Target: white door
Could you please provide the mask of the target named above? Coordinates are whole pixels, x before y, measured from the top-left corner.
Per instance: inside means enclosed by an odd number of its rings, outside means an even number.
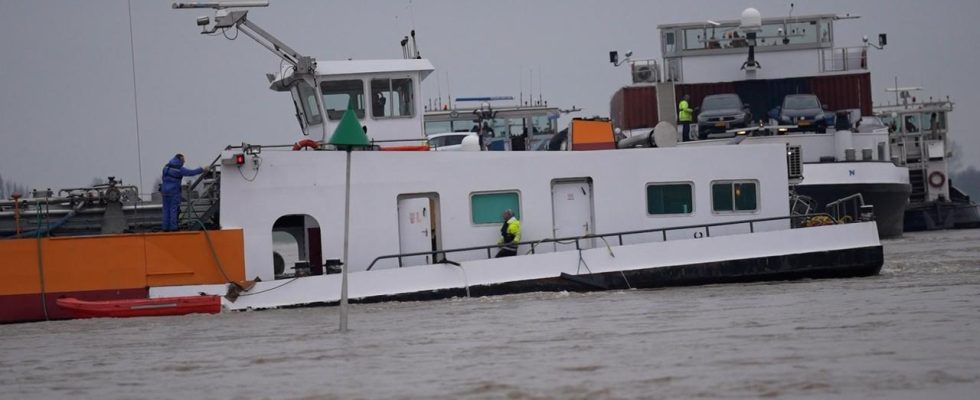
[[[594,232],[591,180],[573,180],[569,181],[557,181],[552,183],[552,195],[554,219],[553,232],[553,238],[578,237]],[[555,244],[555,251],[575,249],[575,242],[567,244]],[[593,246],[593,240],[579,240],[579,248],[589,248]]]
[[[404,198],[398,200],[399,227],[399,235],[400,253],[412,253],[429,251],[433,250],[432,233],[432,222],[430,206],[430,199],[425,197],[418,197],[414,198]],[[404,257],[401,266],[423,265],[430,264],[432,256],[428,255]]]

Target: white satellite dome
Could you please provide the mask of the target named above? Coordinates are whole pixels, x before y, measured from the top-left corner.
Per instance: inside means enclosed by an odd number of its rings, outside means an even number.
[[[746,32],[757,32],[761,30],[762,26],[762,18],[760,13],[757,9],[753,8],[747,8],[742,12],[741,16],[741,20],[740,29]]]

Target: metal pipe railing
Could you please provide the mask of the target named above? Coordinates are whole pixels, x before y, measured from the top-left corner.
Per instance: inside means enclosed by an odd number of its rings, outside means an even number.
[[[558,238],[549,238],[536,241],[525,241],[517,243],[517,245],[531,245],[533,254],[538,245],[549,243],[574,242],[577,249],[581,249],[580,241],[593,239],[618,238],[619,244],[623,245],[622,236],[660,232],[665,243],[667,239],[667,232],[672,231],[704,228],[704,237],[710,237],[710,227],[726,226],[748,224],[750,233],[755,233],[755,224],[774,221],[784,220],[805,219],[820,216],[829,217],[835,224],[839,223],[832,216],[826,213],[814,213],[814,214],[774,217],[748,220],[723,222],[672,227],[625,231],[600,234],[589,234],[581,236]],[[400,268],[403,264],[402,259],[407,257],[442,254],[444,261],[446,254],[482,250],[487,250],[487,258],[492,258],[491,250],[505,246],[500,244],[467,247],[444,250],[437,250],[386,255],[377,257],[372,261],[366,270],[371,270],[379,261],[387,259],[397,259]]]

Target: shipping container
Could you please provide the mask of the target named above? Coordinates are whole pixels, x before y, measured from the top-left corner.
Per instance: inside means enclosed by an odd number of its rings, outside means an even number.
[[[863,115],[872,115],[872,98],[870,73],[862,73],[860,74],[850,74],[815,77],[811,79],[812,93],[818,96],[823,103],[827,105],[829,110],[860,109]]]
[[[653,127],[659,122],[657,96],[656,86],[628,86],[620,88],[613,96],[610,103],[610,115],[615,127],[626,130],[649,127]]]

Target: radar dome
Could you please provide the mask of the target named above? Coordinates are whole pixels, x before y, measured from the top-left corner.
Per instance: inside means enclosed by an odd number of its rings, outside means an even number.
[[[741,20],[740,29],[746,32],[757,32],[761,30],[762,24],[762,20],[760,12],[754,8],[747,8],[742,12],[741,16]]]
[[[460,151],[480,151],[480,139],[478,135],[474,134],[469,134],[464,137],[461,142],[460,147]]]

